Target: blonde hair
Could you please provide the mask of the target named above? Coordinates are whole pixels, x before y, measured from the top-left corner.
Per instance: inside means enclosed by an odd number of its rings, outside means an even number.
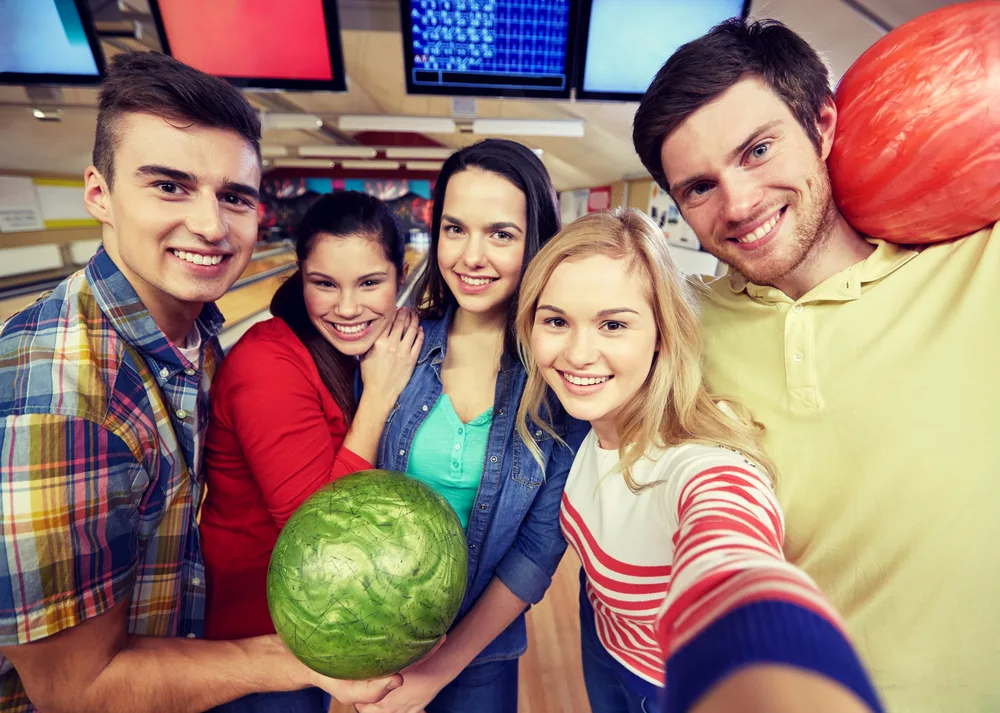
[[[666,448],[693,442],[721,446],[737,451],[766,471],[773,480],[777,472],[760,445],[763,429],[734,400],[711,395],[704,384],[700,327],[687,284],[671,258],[663,232],[640,210],[620,208],[607,212],[591,213],[573,222],[553,237],[530,263],[522,280],[515,323],[519,351],[527,372],[527,381],[518,412],[517,425],[519,434],[540,462],[542,453],[530,435],[529,420],[556,438],[548,411],[547,385],[531,355],[530,339],[539,297],[555,269],[562,263],[597,254],[628,261],[628,270],[637,270],[648,287],[647,292],[658,333],[654,362],[642,387],[622,409],[619,419],[620,469],[630,489],[636,492],[642,489],[632,477],[632,468],[653,446]]]

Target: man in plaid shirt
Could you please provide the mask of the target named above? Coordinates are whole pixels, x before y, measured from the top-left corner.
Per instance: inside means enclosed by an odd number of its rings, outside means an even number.
[[[368,682],[341,682],[321,677],[300,664],[275,636],[232,642],[202,641],[205,586],[196,515],[202,494],[200,452],[207,421],[209,384],[222,355],[217,336],[224,320],[212,302],[223,295],[246,268],[256,242],[258,188],[261,175],[259,118],[235,88],[161,54],[116,55],[101,93],[93,163],[86,171],[85,203],[102,227],[103,247],[86,267],[2,327],[0,348],[0,710],[18,712],[201,711],[255,692],[296,690],[317,685],[347,703],[377,701],[400,682],[399,676]]]

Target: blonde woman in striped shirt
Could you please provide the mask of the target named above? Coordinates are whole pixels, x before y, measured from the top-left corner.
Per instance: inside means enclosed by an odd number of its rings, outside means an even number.
[[[684,282],[670,257],[663,233],[642,212],[623,209],[588,215],[565,228],[543,248],[529,266],[522,283],[516,327],[529,378],[518,416],[521,435],[529,445],[528,419],[542,423],[545,391],[550,388],[572,417],[590,422],[592,429],[577,453],[560,506],[562,530],[582,561],[580,614],[585,681],[593,713],[651,713],[655,711],[843,711],[881,710],[879,701],[837,615],[811,580],[782,557],[783,520],[773,489],[774,470],[759,444],[759,428],[738,406],[712,397],[702,384],[700,331]]]

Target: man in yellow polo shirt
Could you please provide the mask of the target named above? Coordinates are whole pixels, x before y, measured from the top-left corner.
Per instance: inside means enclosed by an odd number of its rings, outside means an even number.
[[[708,379],[712,390],[741,399],[767,429],[766,446],[779,467],[777,490],[787,517],[787,557],[812,576],[844,616],[890,713],[990,713],[1000,710],[1000,421],[1000,233],[997,225],[961,239],[913,250],[861,236],[848,225],[833,203],[826,163],[837,119],[825,66],[810,45],[779,23],[731,21],[679,50],[658,73],[636,113],[633,138],[637,152],[658,183],[668,190],[707,250],[730,266],[729,274],[701,285]]]

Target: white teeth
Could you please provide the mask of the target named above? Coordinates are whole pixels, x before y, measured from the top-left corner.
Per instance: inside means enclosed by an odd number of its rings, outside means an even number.
[[[371,323],[371,321],[354,325],[343,325],[334,323],[333,326],[339,332],[351,335],[360,333],[366,329]]]
[[[494,278],[471,278],[460,274],[460,278],[463,283],[473,286],[480,286],[488,284],[494,281]]]
[[[764,224],[760,226],[753,232],[738,238],[738,241],[742,243],[750,243],[761,239],[773,230],[780,217],[780,211]]]
[[[563,376],[571,384],[583,386],[594,385],[602,383],[606,381],[610,378],[609,376],[597,377],[578,377],[564,372]]]
[[[179,258],[194,264],[203,265],[217,265],[222,261],[224,256],[220,255],[204,256],[199,254],[175,250],[172,250],[173,254]]]

